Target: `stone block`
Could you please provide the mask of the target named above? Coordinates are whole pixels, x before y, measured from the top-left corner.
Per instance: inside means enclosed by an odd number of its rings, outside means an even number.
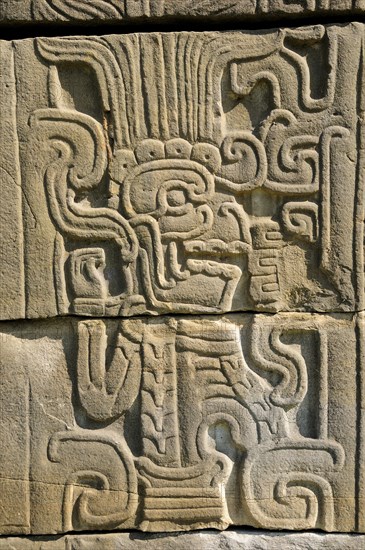
[[[212,527],[221,530],[232,524],[274,530],[362,531],[365,481],[363,464],[364,404],[364,320],[363,315],[290,313],[273,314],[243,314],[220,316],[172,316],[125,319],[62,319],[1,323],[0,424],[0,530],[1,534],[50,534],[92,530],[137,529],[144,531],[178,531]]]
[[[42,318],[69,314],[101,317],[175,313],[222,313],[232,311],[288,311],[351,312],[364,308],[364,80],[362,56],[364,28],[360,23],[341,26],[316,26],[255,32],[158,33],[97,37],[42,38],[2,43],[2,58],[7,68],[1,78],[1,107],[6,122],[0,158],[4,198],[0,206],[5,245],[2,249],[1,318]]]
[[[150,534],[126,533],[91,535],[70,535],[59,538],[40,539],[10,538],[0,539],[0,550],[162,550],[186,550],[190,548],[197,550],[318,550],[363,550],[365,546],[365,535],[323,534],[316,533],[262,532],[253,533],[252,531],[232,530],[220,533],[207,530],[201,532],[169,534]]]
[[[10,23],[16,21],[24,23],[39,22],[55,23],[70,22],[79,24],[94,22],[141,22],[145,24],[149,21],[158,22],[176,22],[176,18],[184,21],[201,19],[215,21],[244,20],[254,21],[284,17],[293,17],[298,18],[302,16],[350,15],[363,14],[365,10],[365,0],[219,0],[121,0],[2,0],[0,8],[0,23]]]

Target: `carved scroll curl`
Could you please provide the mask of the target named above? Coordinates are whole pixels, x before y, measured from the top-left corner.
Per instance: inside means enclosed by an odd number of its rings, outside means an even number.
[[[237,193],[249,191],[261,186],[265,182],[267,175],[267,162],[265,150],[263,144],[254,136],[250,132],[240,131],[228,136],[223,141],[221,147],[221,152],[223,163],[220,175],[216,177],[216,181],[228,189]]]
[[[107,207],[92,208],[89,204],[78,200],[81,195],[93,189],[99,185],[105,171],[107,162],[106,147],[102,126],[92,118],[87,115],[66,110],[44,109],[33,113],[30,123],[34,128],[39,130],[38,138],[46,142],[54,157],[46,168],[45,183],[50,210],[54,221],[60,232],[72,238],[103,241],[112,240],[120,247],[122,258],[127,263],[131,262],[137,255],[138,245],[135,235],[127,220],[117,212]]]
[[[291,112],[283,109],[275,109],[265,121],[261,129],[261,138],[265,146],[268,161],[268,174],[265,187],[275,192],[295,194],[317,193],[319,186],[318,152],[316,148],[320,140],[314,135],[300,135],[297,120]]]
[[[117,438],[114,434],[77,429],[64,432],[58,432],[50,440],[48,448],[49,459],[53,462],[59,463],[66,470],[67,480],[65,486],[63,508],[64,530],[68,530],[89,528],[94,529],[114,528],[122,524],[135,513],[137,505],[137,481],[133,458],[123,439]]]
[[[282,326],[265,326],[265,324],[255,320],[252,327],[252,336],[251,353],[254,360],[260,368],[264,370],[278,373],[281,377],[280,381],[274,388],[270,397],[273,404],[286,408],[291,408],[300,403],[306,394],[307,390],[307,371],[304,359],[301,354],[281,342],[280,338],[286,328]]]
[[[282,218],[285,229],[290,233],[295,235],[296,237],[312,243],[317,241],[318,235],[318,204],[308,201],[304,201],[302,202],[289,202],[285,203],[282,209]]]
[[[244,466],[242,478],[242,492],[243,500],[255,524],[261,528],[278,529],[286,528],[299,529],[321,528],[327,530],[333,529],[333,496],[331,486],[325,476],[341,469],[344,463],[344,454],[342,448],[334,442],[312,439],[303,439],[297,440],[283,439],[278,442],[272,442],[265,445],[261,445],[249,451]],[[273,471],[272,464],[276,465]]]

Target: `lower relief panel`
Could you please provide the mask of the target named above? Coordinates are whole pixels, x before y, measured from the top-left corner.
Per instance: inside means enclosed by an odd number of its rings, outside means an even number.
[[[172,531],[210,527],[223,529],[232,524],[270,529],[356,531],[359,527],[360,487],[358,459],[362,451],[355,435],[360,432],[357,414],[361,371],[360,320],[350,315],[275,314],[235,314],[222,317],[163,317],[158,319],[100,320],[63,320],[2,323],[0,390],[1,421],[0,533],[47,534],[79,530],[141,529],[147,531]]]

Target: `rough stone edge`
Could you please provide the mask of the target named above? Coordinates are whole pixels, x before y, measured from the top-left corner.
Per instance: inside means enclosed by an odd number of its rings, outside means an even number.
[[[234,530],[220,532],[209,530],[186,533],[164,534],[149,534],[134,532],[69,535],[61,537],[16,537],[0,538],[0,550],[87,550],[100,550],[104,549],[111,550],[145,549],[152,550],[185,550],[192,548],[196,550],[341,550],[365,550],[365,535],[357,534],[326,534],[318,532],[296,533],[284,531],[280,532],[245,530]]]
[[[0,27],[8,27],[15,23],[25,26],[41,25],[74,26],[110,25],[117,24],[122,26],[135,24],[140,25],[162,24],[167,25],[185,23],[199,23],[208,22],[213,23],[258,24],[273,23],[282,20],[291,20],[299,23],[301,19],[318,19],[318,23],[326,23],[323,19],[331,17],[338,18],[342,16],[349,18],[354,18],[365,15],[365,0],[354,0],[353,7],[343,8],[339,7],[319,8],[312,9],[304,8],[300,11],[290,11],[282,8],[266,12],[250,12],[236,5],[224,12],[214,7],[206,7],[196,13],[191,14],[183,7],[177,7],[176,12],[170,13],[164,13],[160,15],[130,14],[108,17],[100,17],[96,16],[92,18],[73,17],[67,18],[55,15],[47,18],[32,15],[31,0],[23,0],[23,5],[20,1],[15,11],[11,3],[0,5]]]

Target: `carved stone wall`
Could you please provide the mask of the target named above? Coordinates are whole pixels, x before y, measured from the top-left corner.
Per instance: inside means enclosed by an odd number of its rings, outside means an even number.
[[[131,22],[149,19],[156,21],[160,20],[173,21],[177,18],[189,20],[193,18],[207,18],[211,20],[233,20],[239,18],[246,20],[276,19],[287,16],[296,17],[314,15],[318,17],[336,14],[356,15],[365,13],[365,0],[222,0],[218,2],[214,0],[7,0],[2,0],[0,8],[0,15],[3,22],[21,21],[27,23],[40,21],[51,22],[76,22],[80,24],[88,22],[122,21]]]
[[[202,548],[280,548],[302,544],[309,548],[365,548],[362,535],[277,534],[276,530],[365,533],[365,468],[364,85],[364,2],[264,0],[227,2],[79,0],[4,1],[0,9],[0,28],[11,20],[27,22],[39,37],[0,41],[0,232],[0,536],[0,549],[68,550],[145,547]],[[144,23],[144,32],[91,35],[85,25],[83,36],[58,36],[53,22],[116,22],[120,19]],[[165,536],[149,535],[135,540],[112,530],[163,532],[208,529],[224,530],[230,526],[258,528],[268,533]],[[184,22],[236,20],[238,30],[183,31]],[[148,21],[181,21],[181,32],[149,32]],[[294,27],[289,16],[312,15],[304,27]],[[326,15],[343,14],[344,24],[326,24]],[[244,30],[249,19],[265,24],[265,30]],[[270,27],[269,19],[283,17],[288,26]],[[78,531],[84,534],[51,537]],[[26,535],[50,536],[40,540]]]

